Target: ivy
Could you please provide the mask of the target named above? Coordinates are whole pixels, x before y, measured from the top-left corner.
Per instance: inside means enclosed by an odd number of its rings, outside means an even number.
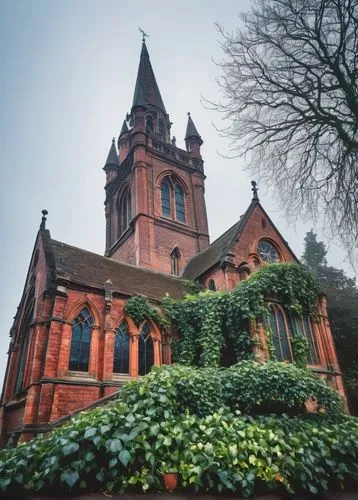
[[[358,419],[340,414],[338,396],[318,377],[291,364],[273,362],[264,364],[247,361],[226,369],[198,368],[176,365],[154,369],[147,376],[129,383],[122,389],[117,400],[104,407],[82,412],[69,423],[55,430],[47,436],[40,436],[15,448],[0,450],[0,490],[9,498],[49,494],[54,491],[63,496],[77,492],[98,491],[120,493],[135,491],[157,491],[163,489],[162,473],[171,470],[178,470],[180,486],[191,490],[216,493],[230,492],[247,497],[255,493],[275,492],[279,494],[292,493],[324,493],[329,489],[351,487],[356,491],[358,484]],[[267,410],[261,403],[278,399],[288,407],[300,404],[310,393],[325,410],[324,414],[294,416],[266,414]],[[251,416],[240,413],[245,408],[253,409],[256,404],[256,410]]]
[[[158,310],[151,305],[149,301],[142,296],[133,296],[126,301],[125,308],[126,312],[133,320],[138,327],[142,322],[146,320],[151,319],[159,326],[163,328],[167,326],[166,320],[160,315]]]
[[[274,263],[262,267],[245,281],[241,281],[235,289],[227,292],[216,292],[206,291],[186,295],[183,299],[175,300],[167,296],[162,301],[162,307],[176,334],[173,344],[174,359],[186,364],[195,364],[199,366],[218,366],[229,357],[231,363],[252,357],[252,346],[255,340],[250,338],[249,323],[255,320],[262,321],[269,313],[268,299],[276,299],[290,313],[300,316],[311,316],[314,320],[317,315],[317,301],[321,294],[321,290],[309,272],[299,264]],[[296,351],[299,365],[303,366],[303,346],[298,339]],[[269,337],[268,342],[272,356],[273,347]]]
[[[309,346],[308,342],[306,338],[300,335],[292,336],[290,340],[291,344],[293,351],[294,363],[299,367],[303,368],[307,366],[308,360],[309,350]]]

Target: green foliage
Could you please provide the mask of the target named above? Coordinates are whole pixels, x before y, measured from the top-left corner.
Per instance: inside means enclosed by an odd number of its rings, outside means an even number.
[[[276,362],[258,363],[251,361],[245,361],[233,366],[222,372],[222,384],[223,402],[233,410],[237,409],[245,413],[268,413],[272,412],[296,414],[302,413],[306,401],[313,400],[317,403],[317,409],[331,415],[338,415],[342,409],[341,399],[336,392],[330,389],[324,381],[307,369],[299,368],[293,364]]]
[[[308,365],[309,346],[308,342],[306,338],[300,335],[295,335],[290,339],[293,352],[294,362],[299,368],[304,368]]]
[[[185,284],[186,292],[191,295],[194,295],[199,293],[203,291],[204,290],[204,286],[197,280],[185,280]]]
[[[358,337],[357,333],[358,329],[358,290],[354,279],[348,277],[343,270],[328,266],[326,258],[327,251],[323,242],[317,242],[317,235],[310,231],[305,238],[305,250],[303,256],[303,261],[307,267],[313,274],[326,294],[328,301],[328,315],[334,339],[341,368],[343,372],[350,402],[354,413],[358,416]]]
[[[128,384],[122,389],[118,400],[103,407],[81,413],[66,425],[53,431],[49,436],[37,438],[14,449],[0,451],[0,489],[10,496],[34,493],[99,490],[122,492],[139,488],[143,491],[163,489],[161,473],[166,470],[178,470],[181,486],[203,491],[220,492],[233,491],[239,495],[247,496],[261,490],[322,492],[350,481],[358,482],[358,419],[337,414],[333,394],[317,377],[292,365],[271,362],[266,366],[251,362],[245,362],[229,369],[200,369],[177,365],[155,369],[147,376]],[[325,415],[294,417],[266,415],[244,416],[235,408],[253,407],[259,401],[278,398],[288,405],[300,404],[308,394],[313,395],[327,411]]]
[[[133,320],[138,327],[142,322],[146,320],[151,319],[159,326],[163,327],[167,326],[165,319],[159,314],[158,310],[153,307],[148,300],[141,296],[133,296],[127,300],[125,305],[125,309],[127,313]]]
[[[177,335],[173,348],[174,354],[174,359],[184,364],[210,367],[216,367],[228,361],[229,364],[252,357],[252,340],[249,334],[249,322],[257,319],[261,320],[268,315],[268,305],[267,298],[276,298],[290,312],[299,316],[306,315],[316,316],[316,301],[320,295],[320,289],[310,273],[301,265],[277,263],[268,265],[262,267],[247,280],[239,282],[236,289],[226,292],[213,292],[207,291],[192,295],[187,295],[184,299],[176,300],[166,297],[162,300],[162,306],[167,316],[170,320]]]

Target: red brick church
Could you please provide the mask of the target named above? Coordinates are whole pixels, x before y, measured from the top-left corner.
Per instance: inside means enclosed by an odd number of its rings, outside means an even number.
[[[171,363],[170,333],[159,329],[158,325],[148,320],[138,327],[123,309],[127,299],[134,295],[143,295],[156,306],[166,293],[176,298],[185,295],[185,280],[196,280],[210,290],[229,290],[248,277],[260,265],[273,261],[294,262],[298,260],[259,202],[254,182],[252,202],[241,219],[210,245],[204,192],[205,188],[204,166],[200,148],[203,142],[189,114],[185,139],[186,150],[180,149],[170,132],[171,124],[155,78],[144,39],[131,110],[124,121],[117,143],[113,140],[104,169],[106,176],[105,194],[106,240],[104,257],[52,239],[46,224],[45,210],[34,247],[21,301],[10,332],[11,337],[0,411],[0,432],[3,444],[10,440],[24,440],[52,428],[73,412],[107,398],[131,378],[143,375],[154,365]],[[333,386],[344,395],[344,391],[324,301],[319,306],[320,320],[317,324],[304,319],[297,326],[310,342],[310,367],[329,379]],[[271,327],[273,331],[275,352],[278,360],[292,360],[289,323],[279,303],[272,306]],[[257,334],[264,338],[263,325],[254,325]]]

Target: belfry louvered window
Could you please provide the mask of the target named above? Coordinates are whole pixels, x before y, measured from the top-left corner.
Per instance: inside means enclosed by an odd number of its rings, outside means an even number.
[[[122,373],[129,374],[129,344],[130,346],[128,327],[126,322],[122,321],[115,333],[114,350],[114,354],[113,373]]]
[[[73,322],[69,366],[69,370],[87,372],[89,367],[90,348],[93,319],[87,308],[84,308],[78,315]]]
[[[185,192],[183,187],[180,183],[175,176],[171,175],[165,177],[162,181],[160,186],[161,196],[161,204],[162,214],[164,217],[168,217],[180,222],[184,223],[186,219]]]
[[[142,326],[139,338],[138,351],[138,371],[139,375],[143,375],[147,374],[150,370],[154,363],[154,347],[153,338],[151,334],[151,328],[147,322]]]

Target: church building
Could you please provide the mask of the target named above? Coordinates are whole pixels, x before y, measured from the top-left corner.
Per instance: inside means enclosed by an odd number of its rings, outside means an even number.
[[[185,296],[187,280],[196,280],[202,287],[215,291],[230,290],[261,266],[273,262],[298,262],[296,257],[260,203],[256,185],[252,182],[253,199],[244,215],[210,245],[205,199],[205,175],[201,147],[203,141],[189,113],[185,137],[185,150],[177,147],[175,137],[171,137],[171,123],[157,84],[146,45],[143,38],[138,73],[130,113],[125,117],[117,142],[113,139],[105,165],[105,210],[106,236],[104,256],[54,240],[46,226],[45,209],[36,239],[21,300],[11,329],[7,366],[0,404],[0,436],[2,445],[10,441],[26,440],[41,432],[45,432],[62,423],[73,413],[105,402],[129,380],[147,373],[152,366],[171,363],[171,334],[149,320],[137,326],[125,310],[125,303],[131,296],[142,295],[160,309],[160,299],[167,294],[176,299]],[[324,377],[344,396],[344,389],[327,315],[325,299],[319,303],[319,322],[313,322],[305,318],[296,326],[306,338],[310,347],[309,367]],[[276,360],[289,362],[293,360],[290,325],[284,309],[278,303],[272,305],[270,322],[273,333]],[[262,339],[265,334],[261,324],[250,326]]]

